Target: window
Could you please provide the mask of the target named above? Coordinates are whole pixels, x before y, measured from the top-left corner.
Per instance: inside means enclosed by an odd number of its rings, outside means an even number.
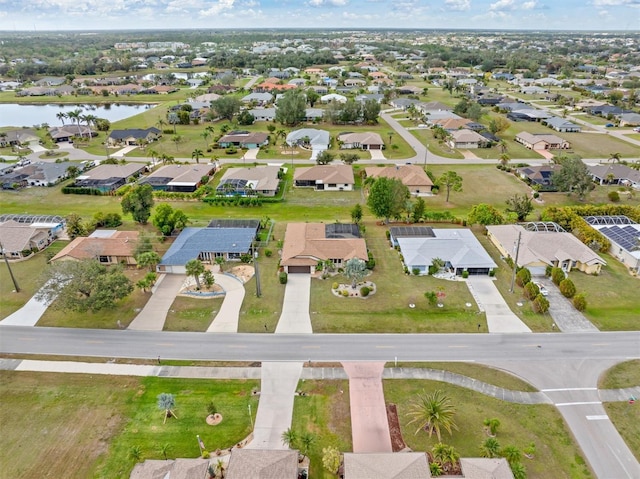
[[[107,256],[99,256],[99,262],[102,263],[109,263],[109,257]]]

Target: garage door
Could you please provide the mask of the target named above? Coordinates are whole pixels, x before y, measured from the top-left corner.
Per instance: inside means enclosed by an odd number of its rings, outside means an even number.
[[[526,268],[528,268],[532,276],[545,276],[546,272],[546,267],[544,266],[530,266]]]
[[[310,266],[289,266],[288,269],[288,273],[310,273]]]

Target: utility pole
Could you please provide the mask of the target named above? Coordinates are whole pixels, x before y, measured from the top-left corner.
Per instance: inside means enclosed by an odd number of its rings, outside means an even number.
[[[427,162],[428,150],[429,146],[427,143],[425,149],[425,153],[424,164],[426,168]]]
[[[2,253],[8,270],[14,286],[15,290],[16,293],[20,292],[20,289],[16,279],[13,273],[5,251],[2,245],[2,243],[0,243],[0,250]]]
[[[258,298],[261,297],[261,290],[260,277],[258,261],[258,252],[257,248],[254,247],[254,264],[256,283],[256,295]]]
[[[514,292],[515,280],[516,277],[517,263],[519,252],[521,236],[521,232],[519,230],[517,241],[515,247],[515,257],[514,261],[512,277],[511,282],[511,286],[509,291],[512,293]]]

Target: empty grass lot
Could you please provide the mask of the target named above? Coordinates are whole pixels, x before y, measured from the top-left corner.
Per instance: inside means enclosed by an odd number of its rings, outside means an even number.
[[[415,424],[408,425],[410,419],[407,415],[412,399],[424,391],[429,392],[438,389],[443,390],[450,398],[457,411],[454,419],[459,429],[450,436],[447,432],[443,432],[442,441],[455,447],[462,457],[478,457],[480,453],[480,445],[487,437],[483,429],[483,421],[487,418],[498,418],[501,423],[497,435],[497,439],[502,447],[513,445],[521,450],[532,442],[536,445],[536,451],[534,459],[523,458],[523,464],[527,470],[527,477],[531,479],[547,479],[551,470],[554,478],[581,479],[593,477],[589,467],[582,457],[579,447],[574,443],[571,435],[558,411],[552,405],[521,405],[508,403],[465,389],[449,384],[433,381],[384,380],[385,401],[397,404],[399,418],[405,442],[414,451],[430,451],[434,444],[438,442],[435,435],[430,439],[424,430],[417,433]]]
[[[257,400],[251,396],[251,390],[258,387],[258,381],[221,381],[109,376],[70,375],[1,371],[3,404],[0,419],[3,433],[0,438],[0,461],[3,477],[19,479],[41,475],[44,470],[51,477],[63,477],[71,479],[128,477],[135,462],[128,456],[132,446],[140,446],[143,459],[163,459],[158,446],[169,443],[168,457],[198,457],[199,451],[194,434],[199,434],[210,451],[231,447],[250,433],[250,423],[247,412],[250,402],[255,415]],[[175,394],[177,419],[171,418],[163,425],[163,412],[157,409],[157,396],[163,392]],[[205,425],[206,407],[211,400],[215,403],[224,419],[220,425],[213,427]],[[25,403],[36,405],[38,411],[24,407]]]
[[[640,359],[636,359],[620,363],[607,370],[599,379],[598,387],[601,389],[609,389],[626,388],[640,386]]]
[[[203,298],[194,298],[179,296],[173,302],[167,314],[163,330],[166,331],[182,331],[205,332],[214,319],[220,309],[224,296],[219,296]]]

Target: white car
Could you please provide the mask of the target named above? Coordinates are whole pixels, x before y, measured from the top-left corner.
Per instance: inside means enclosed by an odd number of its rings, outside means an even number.
[[[548,291],[545,286],[542,283],[536,282],[533,283],[539,288],[540,294],[544,295],[542,296],[546,296],[548,295]]]
[[[638,127],[633,128],[633,131],[636,132],[640,132],[640,126]]]

